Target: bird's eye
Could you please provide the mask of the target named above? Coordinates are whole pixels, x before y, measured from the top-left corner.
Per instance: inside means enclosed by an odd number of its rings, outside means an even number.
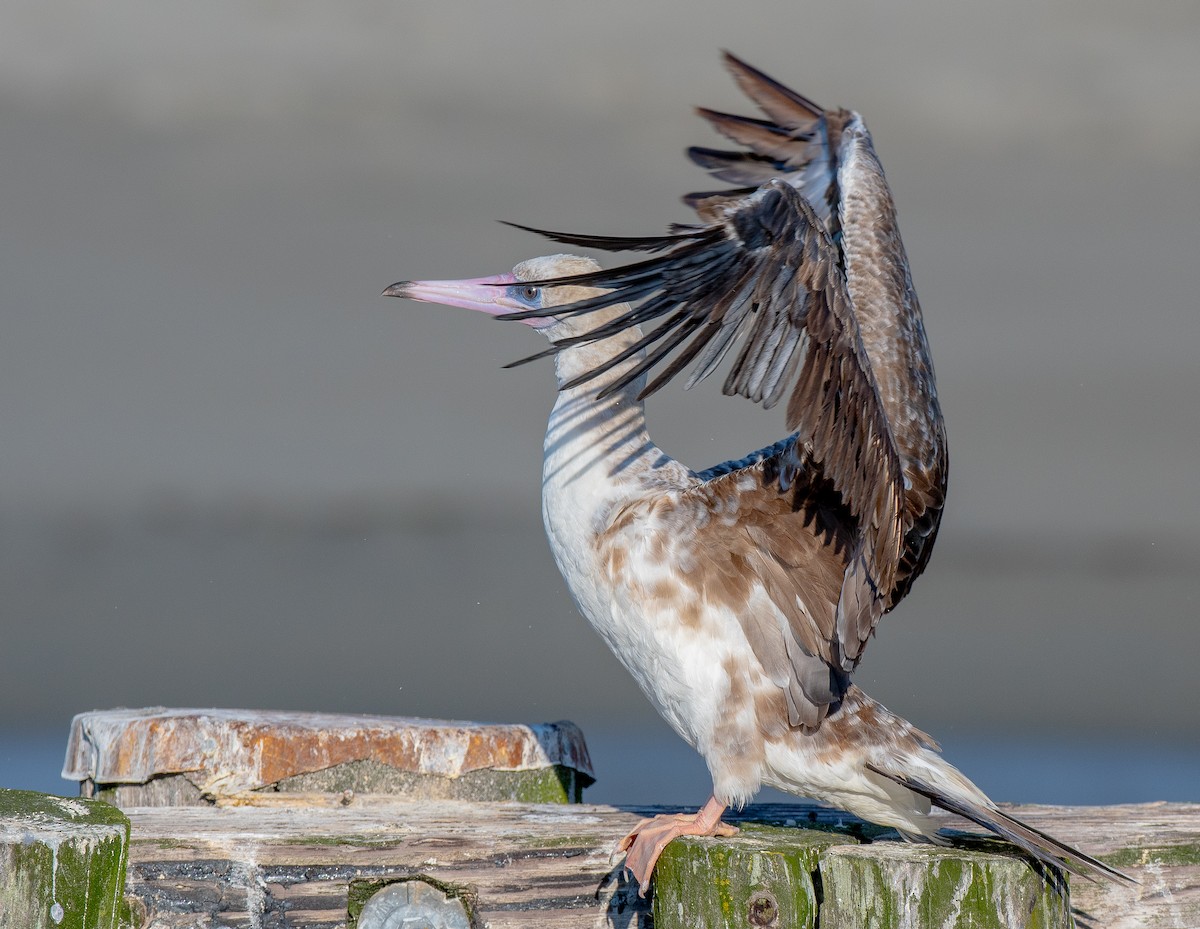
[[[529,307],[534,308],[541,307],[542,292],[541,288],[530,284],[517,284],[510,287],[508,291],[510,297]]]

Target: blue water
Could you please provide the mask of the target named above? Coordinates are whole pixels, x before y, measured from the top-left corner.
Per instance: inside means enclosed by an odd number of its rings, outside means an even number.
[[[961,736],[942,740],[944,754],[997,801],[1081,805],[1200,800],[1200,748],[1134,740],[1110,741],[1074,735],[1069,738],[993,736]],[[707,796],[711,785],[702,760],[664,728],[652,731],[592,730],[586,736],[598,779],[584,794],[587,802],[641,805],[658,804],[699,805]],[[75,785],[60,778],[66,744],[66,733],[35,730],[0,730],[0,786],[70,795],[78,793]],[[786,795],[766,789],[757,798],[760,803],[787,800]]]
[[[941,738],[943,754],[997,802],[1089,805],[1200,800],[1200,747],[1133,741],[1108,741],[1076,735],[1057,739],[1050,736],[1021,737],[995,734]],[[620,804],[699,804],[708,796],[710,782],[703,762],[680,739],[642,736],[638,733],[590,731],[588,743],[599,780],[584,795],[589,802]],[[789,795],[765,788],[755,802],[786,802]]]
[[[60,778],[66,747],[66,733],[31,730],[0,730],[0,788],[33,790],[64,795],[78,795],[78,786]]]

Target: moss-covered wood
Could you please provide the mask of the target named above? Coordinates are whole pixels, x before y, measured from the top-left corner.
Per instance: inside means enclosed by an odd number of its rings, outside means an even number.
[[[592,780],[571,768],[560,765],[522,771],[474,770],[452,778],[399,770],[372,760],[352,762],[316,772],[286,778],[263,790],[285,793],[323,792],[328,793],[381,793],[416,800],[514,801],[529,803],[581,803],[583,787]]]
[[[821,894],[814,880],[822,854],[834,844],[853,840],[826,832],[802,829],[747,825],[735,838],[719,840],[689,838],[674,840],[660,857],[654,881],[653,904],[656,929],[696,929],[813,929],[816,925]]]
[[[864,847],[844,846],[831,848],[823,855],[820,868],[825,897],[820,916],[819,929],[926,929],[1015,929],[1067,929],[1073,925],[1066,885],[1050,878],[1018,854],[991,853],[978,850],[883,842]]]
[[[1013,850],[993,841],[965,840],[974,847],[913,846],[892,840],[861,845],[849,836],[826,831],[746,825],[734,839],[680,839],[671,844],[660,859],[654,885],[655,929],[927,929],[1061,929],[1072,926],[1066,886],[1050,879]]]
[[[123,899],[129,839],[129,820],[119,811],[106,803],[59,797],[32,792],[0,789],[0,926],[27,929],[116,929],[130,918]]]

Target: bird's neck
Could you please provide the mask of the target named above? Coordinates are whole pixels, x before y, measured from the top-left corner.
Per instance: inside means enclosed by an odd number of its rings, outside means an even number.
[[[648,437],[643,402],[636,397],[646,383],[644,375],[600,398],[600,394],[627,375],[643,357],[641,352],[581,385],[564,388],[571,380],[602,365],[641,336],[635,328],[601,342],[566,348],[556,356],[556,373],[561,390],[552,411],[544,445],[544,492],[566,495],[583,505],[585,498],[604,496],[616,485],[662,463],[664,457]]]

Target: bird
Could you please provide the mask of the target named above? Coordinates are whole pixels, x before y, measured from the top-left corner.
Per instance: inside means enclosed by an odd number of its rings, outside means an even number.
[[[670,226],[666,235],[616,236],[564,233],[517,226],[563,245],[647,256],[608,270],[592,259],[564,253],[530,259],[501,275],[452,281],[400,281],[383,295],[465,308],[524,323],[549,338],[551,347],[514,363],[552,357],[559,388],[545,435],[542,492],[544,525],[553,555],[577,606],[672,728],[704,758],[714,783],[711,797],[695,814],[666,814],[642,820],[617,846],[644,896],[663,848],[678,836],[732,836],[737,830],[721,818],[767,785],[837,807],[917,841],[946,842],[931,807],[958,814],[1012,842],[1051,872],[1129,881],[1121,872],[1009,816],[945,759],[933,738],[864,693],[851,679],[881,618],[899,603],[929,562],[945,504],[948,445],[929,348],[891,193],[866,123],[856,111],[823,108],[726,51],[723,63],[761,114],[752,118],[701,108],[696,111],[737,149],[689,148],[689,158],[729,187],[685,196],[698,221]],[[786,398],[786,437],[745,457],[695,471],[659,449],[647,432],[644,400],[688,368],[688,389],[726,366],[722,390],[769,409]]]

